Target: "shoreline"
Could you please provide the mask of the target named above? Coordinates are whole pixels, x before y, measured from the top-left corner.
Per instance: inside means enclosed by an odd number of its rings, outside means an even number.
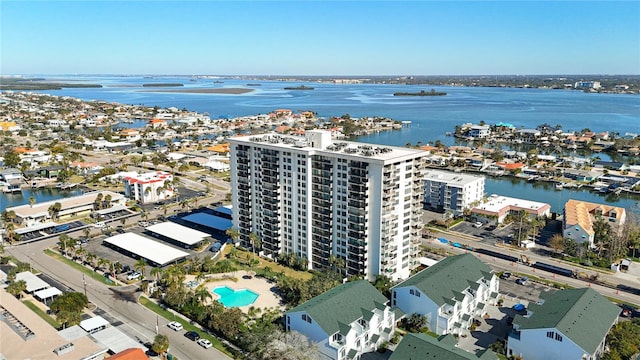
[[[256,91],[254,89],[236,88],[207,88],[205,89],[187,89],[165,90],[142,90],[139,92],[152,92],[175,93],[183,93],[206,94],[225,94],[238,95],[252,92]]]

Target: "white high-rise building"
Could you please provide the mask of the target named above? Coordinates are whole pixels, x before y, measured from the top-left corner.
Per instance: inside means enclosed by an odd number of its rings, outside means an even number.
[[[466,174],[435,170],[428,170],[425,175],[425,194],[424,201],[425,209],[433,210],[443,212],[451,211],[453,215],[461,215],[465,209],[469,209],[478,204],[483,200],[485,191],[485,178],[482,176],[475,176]]]
[[[239,240],[243,246],[251,247],[250,234],[254,233],[259,237],[264,255],[275,258],[280,254],[294,254],[305,262],[310,270],[330,267],[330,258],[343,265],[344,273],[348,275],[362,274],[368,279],[374,279],[379,273],[394,279],[406,279],[416,265],[420,239],[423,191],[422,175],[425,151],[344,141],[333,142],[329,131],[312,130],[302,137],[267,134],[231,138],[231,183],[233,190],[233,225],[240,233]]]

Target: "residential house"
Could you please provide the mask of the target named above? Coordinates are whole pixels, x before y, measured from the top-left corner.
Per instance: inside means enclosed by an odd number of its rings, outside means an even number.
[[[407,333],[400,342],[389,358],[389,360],[419,360],[432,359],[455,360],[498,360],[497,355],[492,351],[487,349],[481,350],[475,353],[468,352],[457,347],[457,341],[453,335],[445,335],[435,338],[430,335],[422,333]]]
[[[168,126],[165,120],[159,119],[160,118],[155,118],[148,121],[147,126],[148,127],[153,128],[151,129],[165,128]]]
[[[484,138],[488,137],[491,133],[490,126],[488,125],[474,125],[470,127],[469,126],[469,130],[467,134],[468,137],[481,139]]]
[[[594,245],[594,237],[595,233],[594,226],[597,217],[601,217],[610,224],[614,232],[619,234],[622,230],[626,219],[626,212],[624,208],[602,204],[592,203],[571,199],[565,205],[564,209],[563,226],[563,237],[572,239],[578,243],[588,242],[592,248]]]
[[[447,334],[462,334],[472,324],[474,317],[479,317],[485,315],[485,307],[496,302],[498,295],[498,279],[492,272],[490,267],[483,263],[472,254],[468,253],[460,255],[448,257],[425,269],[392,288],[392,306],[397,307],[407,314],[420,314],[425,316],[430,330],[440,335]]]
[[[507,356],[514,356],[529,360],[563,359],[570,360],[593,360],[598,359],[605,349],[605,343],[606,337],[612,326],[617,323],[620,308],[591,288],[567,289],[549,294],[544,292],[540,294],[545,297],[537,304],[530,304],[525,316],[517,315],[513,321],[513,329],[507,340]]]
[[[374,351],[383,343],[389,340],[393,333],[395,318],[394,313],[388,305],[388,300],[366,280],[360,280],[343,284],[319,295],[310,300],[287,311],[285,317],[286,331],[297,331],[307,336],[312,342],[317,343],[317,347],[320,353],[333,360],[358,360],[363,353]]]

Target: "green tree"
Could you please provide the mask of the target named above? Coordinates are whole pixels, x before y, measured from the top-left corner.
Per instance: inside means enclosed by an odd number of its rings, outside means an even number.
[[[562,252],[564,249],[565,242],[564,237],[560,234],[557,233],[552,236],[549,241],[549,245],[558,253]]]
[[[36,202],[36,198],[34,196],[30,196],[29,198],[29,202],[31,209],[33,206]]]
[[[22,292],[26,291],[27,287],[26,281],[22,280],[18,280],[20,281],[14,281],[9,284],[6,289],[9,293],[15,297],[18,297]]]
[[[600,358],[606,360],[623,359],[632,359],[634,354],[637,354],[640,350],[640,322],[636,319],[633,321],[626,321],[615,324],[607,336],[606,342],[610,350]]]
[[[168,337],[165,335],[159,334],[155,336],[154,341],[152,345],[152,350],[158,354],[160,354],[164,358],[165,354],[168,350],[170,345]]]
[[[144,279],[146,267],[146,262],[144,258],[141,258],[137,260],[134,266],[134,269],[142,274],[142,278]]]
[[[57,320],[65,326],[78,325],[81,320],[81,312],[88,304],[88,299],[83,293],[75,292],[67,292],[60,295],[53,300],[50,306],[51,312],[55,315]]]
[[[3,162],[5,167],[14,168],[18,166],[19,163],[20,165],[21,160],[19,154],[13,150],[10,151],[6,152],[5,151]]]

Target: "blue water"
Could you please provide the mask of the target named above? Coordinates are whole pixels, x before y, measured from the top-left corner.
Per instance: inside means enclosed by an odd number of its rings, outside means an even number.
[[[35,197],[36,204],[58,199],[80,195],[84,192],[78,189],[72,190],[66,190],[62,191],[57,189],[24,189],[20,192],[12,193],[0,193],[0,212],[6,208],[21,205],[28,204],[31,196]]]
[[[214,288],[212,291],[221,297],[218,301],[228,308],[246,306],[254,303],[259,295],[252,291],[247,289],[235,290],[226,286]]]
[[[453,137],[446,137],[446,132],[452,132],[456,124],[484,121],[488,123],[507,122],[519,127],[534,127],[545,122],[552,125],[561,124],[565,130],[579,130],[586,128],[596,131],[635,132],[640,133],[640,97],[635,95],[595,94],[564,90],[461,87],[389,85],[381,84],[326,84],[307,82],[258,81],[222,79],[223,83],[214,83],[214,79],[200,79],[191,82],[189,77],[158,77],[151,79],[132,77],[81,77],[59,78],[54,80],[71,79],[100,84],[105,87],[89,89],[82,88],[45,91],[50,94],[71,96],[86,100],[101,100],[137,105],[184,108],[208,114],[213,118],[221,116],[240,116],[266,113],[279,108],[286,108],[294,110],[311,110],[326,118],[346,114],[356,117],[369,116],[383,116],[395,119],[412,121],[411,126],[399,132],[390,132],[361,137],[361,141],[392,145],[400,145],[432,142],[439,140],[446,144],[453,144]],[[162,90],[174,90],[204,88],[240,87],[255,90],[242,95],[169,93],[159,92],[157,88],[143,88],[142,83],[167,82],[183,83],[183,87],[162,88]],[[415,91],[432,88],[449,93],[445,96],[431,97],[394,97],[393,93],[399,91]],[[283,90],[285,86],[303,85],[315,87],[310,91]],[[250,87],[246,83],[258,83],[262,86]]]
[[[565,131],[577,131],[586,128],[599,132],[606,131],[640,133],[640,95],[592,94],[567,90],[424,86],[372,84],[324,84],[308,82],[292,82],[221,79],[222,83],[215,83],[213,79],[198,79],[192,82],[190,77],[162,76],[146,79],[140,76],[67,76],[51,79],[58,81],[72,81],[101,84],[103,88],[79,88],[40,92],[89,100],[102,100],[137,105],[183,108],[209,114],[212,119],[221,116],[233,117],[271,112],[275,109],[311,110],[326,118],[348,114],[355,117],[372,116],[384,116],[399,120],[408,120],[413,123],[399,131],[386,132],[359,137],[358,141],[401,146],[407,144],[432,143],[438,140],[447,145],[455,144],[455,138],[446,136],[446,132],[453,132],[455,125],[470,122],[477,123],[483,120],[487,123],[507,122],[519,127],[534,127],[540,124],[561,125]],[[568,190],[557,191],[540,185],[488,179],[486,192],[550,202],[554,211],[560,211],[562,202],[570,197],[587,201],[612,203],[629,209],[637,206],[637,199],[606,197],[594,193]],[[171,82],[182,83],[183,87],[165,88],[161,90],[174,90],[204,88],[240,87],[255,90],[242,95],[167,93],[159,92],[157,88],[143,88],[142,83],[163,83]],[[394,97],[393,92],[428,90],[432,88],[449,93],[445,96],[420,98],[416,97]],[[316,88],[310,91],[283,90],[286,86],[304,85]],[[625,161],[623,157],[612,157],[600,152],[599,157],[605,160]],[[121,124],[127,127],[139,127],[145,124],[141,121],[133,124]],[[256,83],[262,86],[248,87],[247,83]],[[576,156],[589,156],[582,153],[571,153]]]
[[[640,214],[640,204],[638,197],[623,193],[619,196],[612,194],[603,194],[586,190],[568,189],[556,190],[554,184],[547,182],[539,182],[531,183],[523,179],[511,178],[503,178],[499,179],[495,178],[487,177],[485,181],[485,191],[487,195],[497,194],[509,197],[521,198],[551,204],[551,212],[562,213],[566,202],[570,199],[596,203],[606,203],[615,206],[622,207],[630,211]]]

